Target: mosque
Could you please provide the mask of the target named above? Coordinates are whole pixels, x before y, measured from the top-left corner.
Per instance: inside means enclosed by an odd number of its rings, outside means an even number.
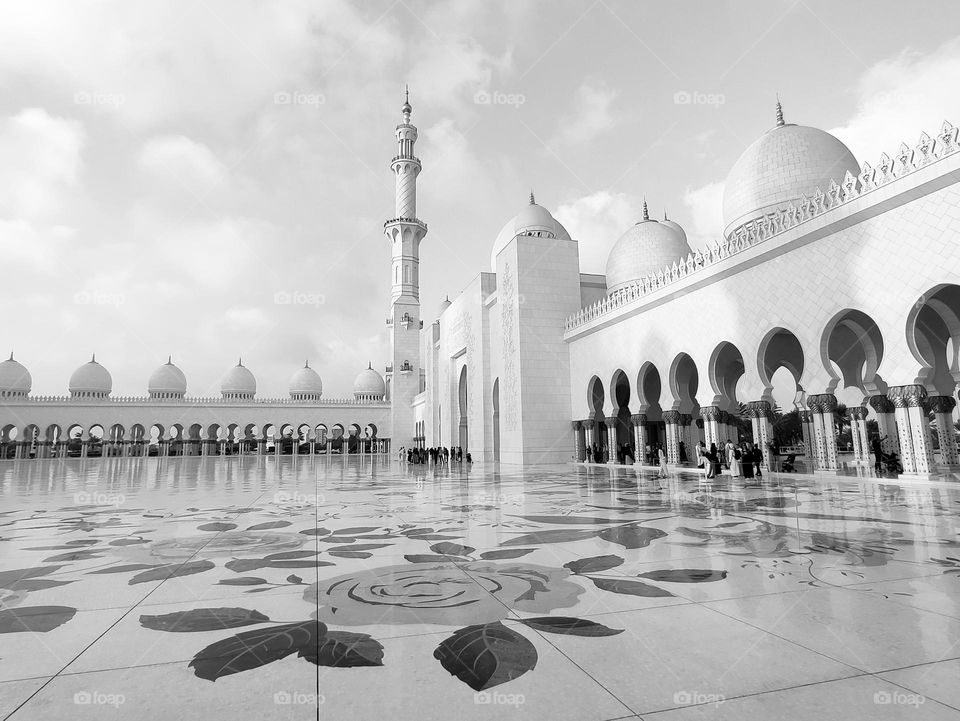
[[[680,224],[644,213],[612,246],[604,275],[581,273],[577,240],[533,197],[504,225],[493,245],[489,271],[480,273],[425,324],[419,300],[419,248],[429,229],[417,216],[417,178],[423,166],[414,151],[418,135],[408,97],[396,130],[397,154],[390,163],[396,179],[396,216],[383,224],[392,252],[390,329],[391,351],[383,376],[370,365],[357,376],[352,399],[326,399],[317,371],[306,365],[291,377],[289,399],[259,399],[254,374],[240,362],[223,377],[220,398],[189,398],[185,374],[169,360],[149,377],[147,398],[113,398],[110,373],[93,358],[70,377],[68,397],[32,397],[30,372],[12,357],[0,364],[0,436],[6,456],[48,456],[65,452],[135,454],[386,452],[405,446],[461,446],[477,460],[515,464],[585,461],[587,449],[663,443],[670,463],[680,462],[679,446],[737,438],[736,417],[749,417],[753,441],[766,447],[772,437],[774,373],[789,372],[811,462],[818,471],[837,471],[842,466],[833,421],[841,388],[863,400],[847,406],[855,463],[868,463],[867,420],[876,420],[885,450],[899,453],[906,473],[922,476],[959,466],[953,417],[960,374],[960,162],[957,128],[949,124],[871,165],[857,160],[839,139],[820,129],[786,122],[778,102],[774,125],[744,151],[725,180],[722,237],[707,248],[692,249]]]

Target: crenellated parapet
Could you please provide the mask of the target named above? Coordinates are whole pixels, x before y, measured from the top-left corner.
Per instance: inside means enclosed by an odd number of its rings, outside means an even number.
[[[913,148],[902,142],[894,158],[883,152],[875,168],[865,161],[858,176],[847,171],[844,177],[832,181],[826,191],[817,186],[811,197],[804,195],[800,202],[753,219],[734,228],[727,237],[677,260],[655,273],[646,276],[573,314],[565,321],[565,331],[570,331],[617,310],[667,286],[695,274],[809,221],[865,196],[897,180],[958,152],[958,128],[945,121],[935,138],[923,132]]]

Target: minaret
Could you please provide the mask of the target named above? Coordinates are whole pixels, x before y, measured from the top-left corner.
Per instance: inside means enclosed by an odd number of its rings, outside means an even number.
[[[396,217],[384,223],[385,234],[392,246],[392,264],[391,268],[392,300],[391,314],[387,321],[391,331],[392,367],[387,373],[392,422],[392,444],[395,449],[413,446],[414,428],[413,399],[420,391],[420,352],[419,245],[427,232],[427,225],[416,218],[416,180],[423,166],[413,152],[418,135],[417,128],[410,123],[411,108],[408,89],[402,109],[402,122],[396,126],[397,152],[390,166],[396,177]]]

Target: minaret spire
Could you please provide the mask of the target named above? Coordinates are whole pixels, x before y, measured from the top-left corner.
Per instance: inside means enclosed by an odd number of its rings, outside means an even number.
[[[649,218],[650,220],[649,215],[647,203],[644,196],[643,203],[643,220],[648,222]]]
[[[776,110],[776,126],[781,127],[785,125],[782,107],[780,102],[779,95],[777,95]]]

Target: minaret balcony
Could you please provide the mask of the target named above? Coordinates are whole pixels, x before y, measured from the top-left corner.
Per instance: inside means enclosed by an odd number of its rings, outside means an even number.
[[[427,224],[416,218],[397,217],[399,218],[390,219],[384,222],[384,228],[392,224],[405,223],[413,224],[419,226],[426,233],[428,229]]]
[[[394,157],[391,161],[391,165],[399,161],[405,161],[414,162],[421,166],[422,164],[418,157],[412,156],[399,155]]]

